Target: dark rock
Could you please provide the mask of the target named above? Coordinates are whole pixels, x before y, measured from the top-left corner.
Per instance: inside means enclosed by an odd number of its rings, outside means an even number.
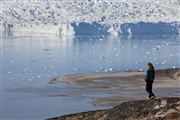
[[[161,98],[149,100],[142,100],[134,101],[124,102],[115,107],[111,109],[106,110],[102,110],[86,112],[74,114],[53,118],[47,119],[50,120],[180,120],[180,97],[170,97],[168,98]]]
[[[93,111],[85,112],[74,114],[67,115],[59,117],[57,117],[49,119],[47,120],[99,120],[97,119],[101,118],[107,114],[108,110],[100,110],[96,111]]]

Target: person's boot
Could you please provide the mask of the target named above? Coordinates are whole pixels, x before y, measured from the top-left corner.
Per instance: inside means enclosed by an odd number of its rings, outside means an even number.
[[[151,99],[155,99],[156,97],[157,96],[152,96]]]

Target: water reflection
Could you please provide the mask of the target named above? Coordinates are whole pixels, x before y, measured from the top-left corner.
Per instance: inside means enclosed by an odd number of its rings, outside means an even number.
[[[146,63],[150,61],[156,64],[156,68],[171,68],[174,66],[179,67],[179,62],[177,62],[179,58],[178,50],[179,52],[179,38],[176,36],[168,36],[164,37],[154,36],[135,36],[130,39],[125,36],[121,36],[113,38],[109,36],[73,36],[69,37],[16,37],[7,39],[3,39],[3,68],[4,68],[3,72],[8,73],[8,72],[15,73],[24,73],[28,71],[34,73],[43,73],[54,72],[63,74],[67,74],[83,72],[112,71],[123,71],[129,69],[133,70],[144,69]]]

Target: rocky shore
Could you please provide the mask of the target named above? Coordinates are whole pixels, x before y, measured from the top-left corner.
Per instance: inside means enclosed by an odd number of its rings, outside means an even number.
[[[160,98],[149,100],[140,100],[134,101],[124,102],[116,106],[111,109],[103,110],[99,110],[95,111],[85,112],[73,114],[58,117],[47,119],[50,120],[180,120],[180,97],[171,97],[167,98]]]
[[[53,79],[50,83],[64,83],[72,85],[76,90],[76,92],[71,90],[71,94],[76,95],[80,98],[81,97],[88,97],[92,99],[92,104],[98,106],[110,106],[111,109],[92,111],[85,112],[67,115],[62,116],[48,119],[49,120],[180,120],[180,68],[174,69],[156,70],[156,76],[154,84],[153,89],[155,93],[158,98],[149,100],[146,99],[147,94],[145,91],[144,72],[126,72],[104,73],[99,73],[79,74],[63,76]],[[87,93],[93,95],[89,96],[86,96]],[[71,95],[66,94],[70,97]]]

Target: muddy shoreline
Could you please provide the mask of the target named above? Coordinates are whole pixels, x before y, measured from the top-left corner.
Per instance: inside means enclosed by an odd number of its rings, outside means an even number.
[[[98,73],[78,74],[62,76],[54,79],[49,83],[64,83],[69,84],[73,86],[80,91],[78,94],[79,96],[83,96],[86,94],[91,94],[93,95],[89,96],[92,100],[92,104],[99,106],[115,106],[125,101],[138,100],[145,99],[147,96],[147,94],[144,89],[145,89],[145,84],[144,80],[145,72],[132,71],[130,72],[118,72]],[[156,76],[153,88],[155,93],[157,97],[173,97],[180,96],[180,68],[175,68],[177,69],[172,69],[156,70]],[[72,93],[73,94],[73,90]]]

